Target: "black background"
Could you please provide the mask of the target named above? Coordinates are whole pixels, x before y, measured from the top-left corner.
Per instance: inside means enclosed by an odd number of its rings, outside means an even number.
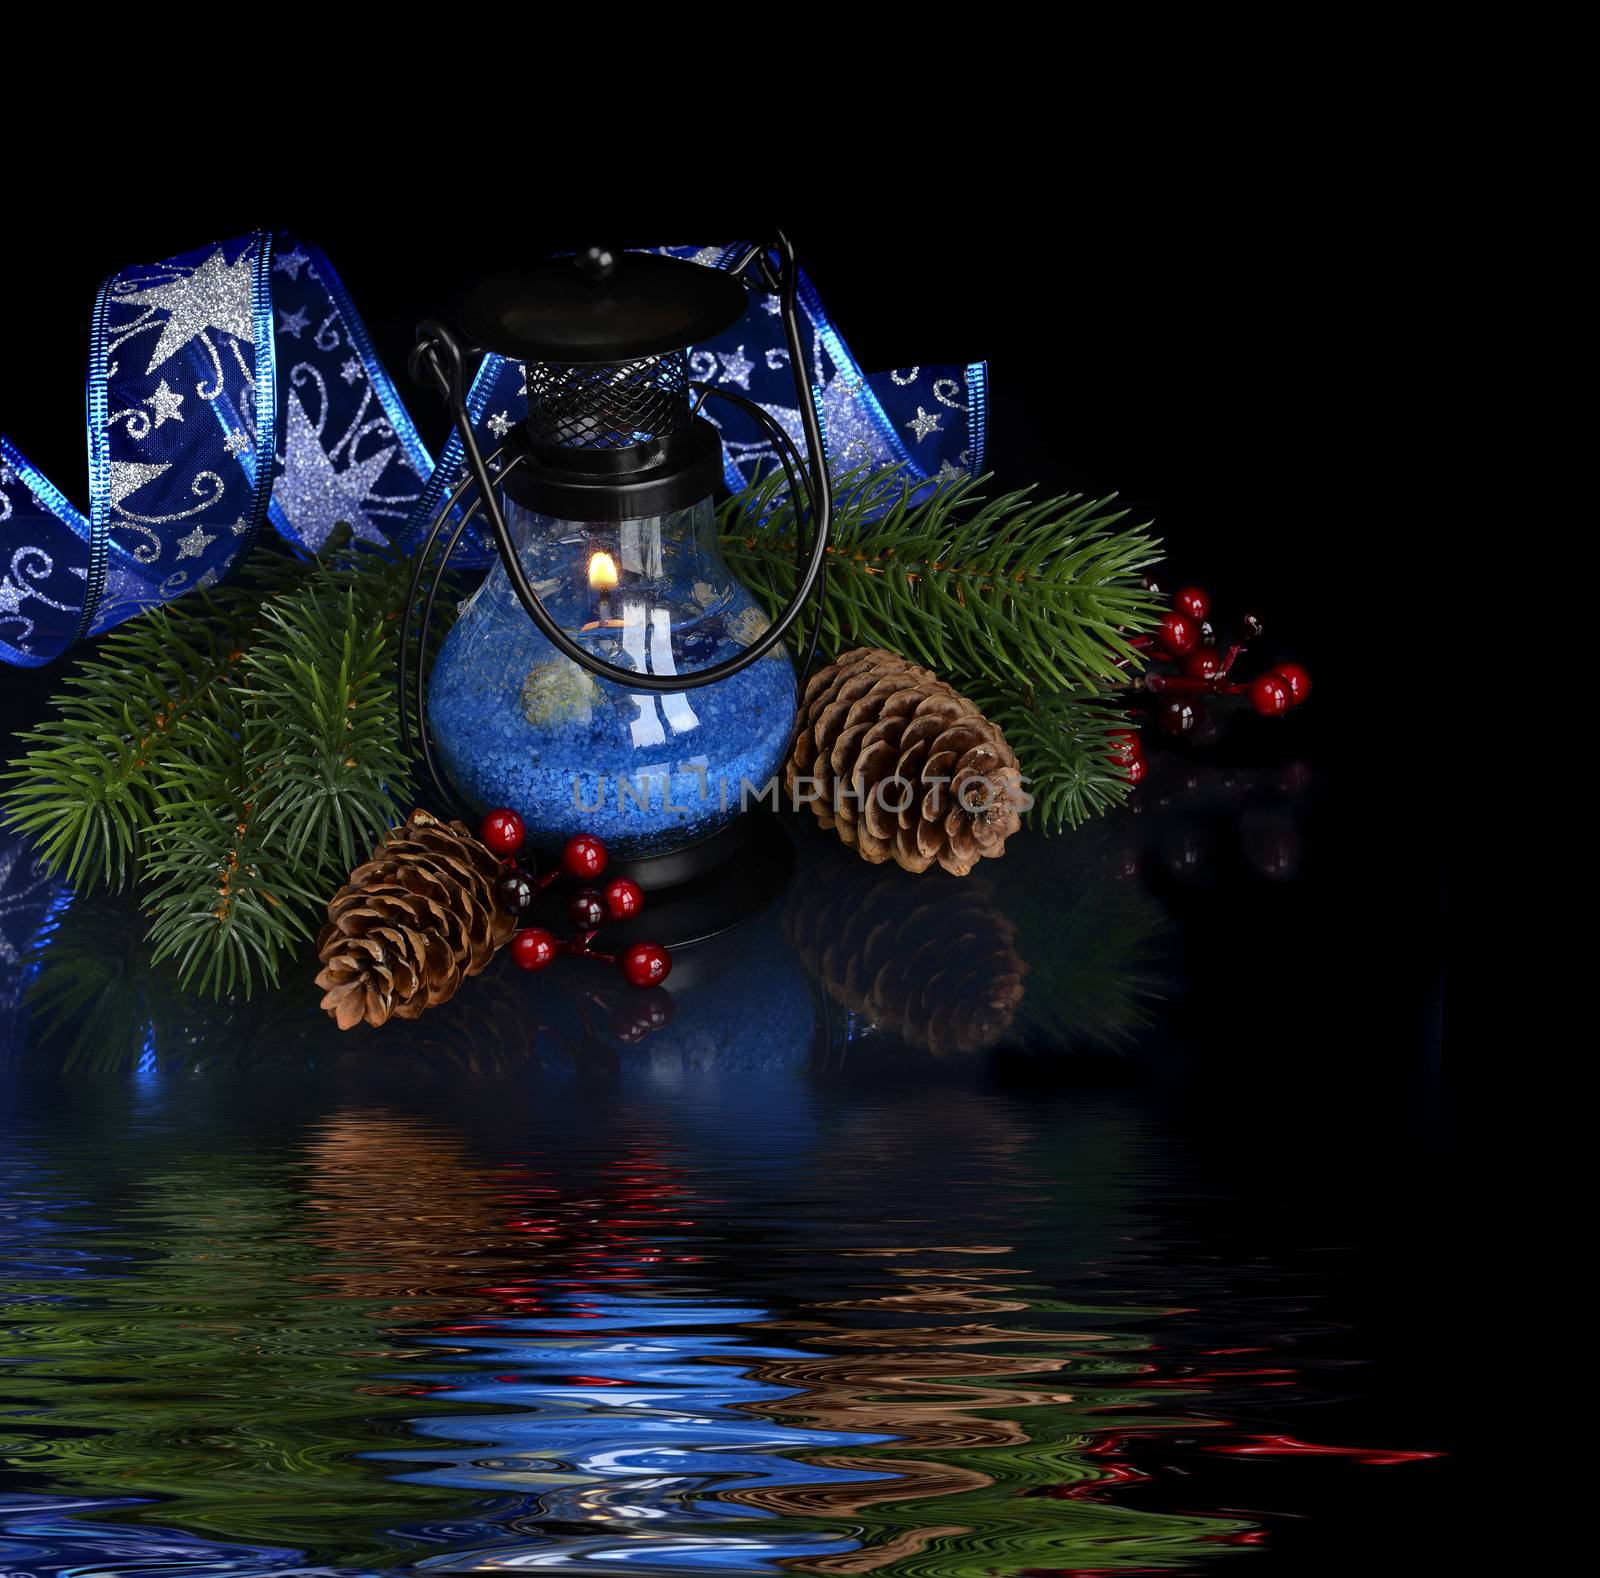
[[[12,301],[0,363],[0,423],[48,475],[82,504],[85,482],[82,393],[90,304],[107,273],[269,224],[318,241],[334,261],[435,453],[448,426],[438,401],[403,382],[416,322],[479,272],[601,238],[614,245],[725,241],[783,225],[864,369],[987,358],[992,389],[989,458],[998,486],[1113,493],[1165,538],[1170,581],[1205,584],[1223,616],[1255,609],[1269,628],[1250,660],[1294,656],[1314,673],[1315,701],[1288,720],[1233,732],[1247,754],[1267,759],[1309,754],[1318,773],[1306,924],[1295,976],[1266,971],[1267,985],[1292,994],[1304,969],[1362,969],[1361,1013],[1412,1027],[1404,1062],[1415,1072],[1437,1061],[1447,805],[1439,697],[1427,693],[1434,638],[1454,600],[1443,575],[1443,510],[1426,457],[1434,388],[1423,372],[1439,312],[1421,202],[1412,193],[1322,153],[1255,163],[1202,148],[1137,171],[1040,166],[1029,149],[995,146],[978,172],[947,168],[906,194],[869,186],[824,204],[798,179],[794,196],[748,201],[742,193],[770,188],[689,165],[679,180],[609,178],[600,163],[555,180],[517,153],[492,180],[417,179],[409,195],[360,168],[253,193],[240,182],[108,189],[92,206],[52,212],[47,244],[11,251],[4,268]],[[42,712],[54,672],[5,670],[0,726],[25,726]],[[1327,988],[1349,1008],[1349,981],[1330,979]]]
[[[318,241],[338,267],[390,370],[401,376],[416,321],[475,274],[510,261],[590,243],[716,242],[753,234],[780,220],[864,369],[987,358],[992,386],[989,455],[999,485],[1116,493],[1166,539],[1173,581],[1207,585],[1221,610],[1257,609],[1270,627],[1261,655],[1299,657],[1316,678],[1313,703],[1281,724],[1243,722],[1229,738],[1245,760],[1299,754],[1315,763],[1301,879],[1266,893],[1231,867],[1189,883],[1156,875],[1178,920],[1185,992],[1164,1026],[1199,1072],[1163,1098],[1202,1148],[1212,1135],[1220,1202],[1269,1178],[1273,1167],[1236,1161],[1226,1139],[1248,1123],[1259,1145],[1322,1211],[1319,1232],[1369,1241],[1372,1265],[1343,1312],[1370,1333],[1374,1360],[1412,1394],[1404,1422],[1441,1415],[1450,1377],[1434,1347],[1440,1187],[1435,1167],[1444,956],[1446,782],[1438,697],[1427,693],[1428,652],[1454,596],[1439,575],[1444,526],[1422,443],[1431,398],[1419,370],[1430,301],[1406,203],[1323,169],[1221,176],[1203,165],[1085,188],[1081,174],[1014,162],[996,153],[989,180],[927,178],[910,197],[871,193],[849,207],[732,201],[647,190],[611,198],[531,186],[488,221],[475,216],[475,191],[448,197],[445,221],[407,212],[357,179],[190,202],[111,196],[100,213],[58,214],[49,245],[12,251],[5,266],[11,301],[0,373],[0,423],[69,496],[84,502],[82,387],[90,305],[106,273],[268,224]],[[1387,1481],[1360,1524],[1342,1525],[1333,1506],[1298,1546],[1293,1571],[1332,1570],[1369,1548],[1374,1520],[1392,1521],[1402,1551],[1428,1544],[1401,1487]],[[55,674],[0,669],[0,725],[24,726],[40,714]],[[446,425],[433,398],[402,389],[435,453]]]
[[[1205,584],[1223,615],[1255,609],[1269,627],[1253,658],[1297,657],[1314,673],[1315,704],[1253,741],[1265,753],[1312,750],[1322,788],[1321,856],[1338,878],[1318,900],[1318,923],[1342,947],[1369,936],[1374,957],[1407,959],[1383,988],[1400,993],[1408,1020],[1437,1007],[1447,801],[1439,697],[1429,692],[1434,638],[1454,600],[1443,575],[1444,511],[1426,455],[1435,387],[1424,374],[1440,312],[1423,201],[1399,184],[1305,147],[1272,161],[1200,146],[1139,170],[1041,164],[1033,147],[995,144],[977,170],[939,166],[906,190],[844,182],[853,195],[823,204],[798,177],[793,197],[746,200],[751,181],[688,162],[680,179],[617,180],[600,159],[557,180],[514,151],[492,182],[417,178],[407,194],[361,167],[253,193],[241,182],[107,189],[94,205],[51,212],[46,243],[12,250],[4,266],[11,300],[0,363],[0,424],[50,478],[83,503],[82,391],[90,305],[106,273],[268,224],[317,240],[333,259],[435,453],[447,426],[438,400],[403,383],[415,323],[480,271],[602,238],[614,245],[722,241],[783,224],[864,369],[987,358],[992,388],[989,457],[998,485],[1113,493],[1166,539],[1171,581]],[[48,671],[5,671],[0,726],[24,726],[39,714],[54,679]]]
[[[1403,247],[1396,247],[1394,202],[1279,173],[1226,186],[1199,173],[1150,178],[1112,195],[1074,183],[1024,206],[930,189],[926,199],[824,207],[807,198],[758,205],[633,193],[602,202],[575,187],[499,206],[497,218],[482,219],[470,190],[444,200],[442,221],[411,199],[388,221],[388,201],[371,188],[341,196],[331,180],[262,197],[107,195],[104,208],[51,214],[47,245],[12,250],[4,266],[11,300],[0,367],[4,429],[73,498],[85,490],[80,409],[90,307],[97,284],[112,270],[271,224],[317,240],[338,267],[389,368],[401,378],[416,321],[482,270],[601,238],[618,245],[735,239],[783,222],[863,368],[987,358],[991,369],[990,462],[1002,484],[1117,493],[1167,537],[1175,572],[1268,613],[1275,638],[1307,660],[1360,663],[1359,644],[1368,628],[1430,618],[1426,572],[1438,543],[1416,436],[1428,417],[1417,373],[1428,310]],[[436,447],[446,425],[435,400],[404,388],[426,439]]]

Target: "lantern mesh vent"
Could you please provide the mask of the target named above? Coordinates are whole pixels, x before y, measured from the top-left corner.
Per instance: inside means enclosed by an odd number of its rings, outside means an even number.
[[[679,432],[691,424],[686,351],[674,351],[665,355],[606,365],[569,365],[530,363],[526,366],[530,434],[535,441],[564,448],[625,449]]]

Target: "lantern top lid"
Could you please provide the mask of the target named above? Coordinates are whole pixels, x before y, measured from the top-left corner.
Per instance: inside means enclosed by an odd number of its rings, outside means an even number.
[[[708,339],[733,325],[743,315],[747,300],[744,286],[725,272],[661,254],[617,252],[595,246],[572,257],[554,259],[487,278],[471,288],[457,302],[454,315],[463,333],[485,350],[522,362],[573,364],[613,364],[666,354]]]

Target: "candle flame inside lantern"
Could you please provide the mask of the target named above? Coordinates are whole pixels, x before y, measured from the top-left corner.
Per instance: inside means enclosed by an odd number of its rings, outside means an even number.
[[[619,573],[613,557],[607,552],[601,551],[593,554],[589,562],[588,574],[589,584],[592,590],[604,592],[614,589],[619,582]]]

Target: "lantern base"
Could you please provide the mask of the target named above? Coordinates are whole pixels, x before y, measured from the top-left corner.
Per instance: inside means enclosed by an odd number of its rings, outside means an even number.
[[[649,892],[673,888],[706,876],[741,858],[749,845],[760,838],[756,828],[761,822],[776,820],[768,812],[757,811],[740,815],[713,833],[673,850],[630,858],[613,856],[608,864],[608,874],[629,877]]]
[[[601,940],[607,949],[620,949],[646,937],[674,950],[726,933],[748,921],[782,892],[794,868],[794,843],[778,814],[758,809],[744,814],[715,834],[671,853],[608,863],[606,876],[627,876],[640,883],[650,897],[638,918],[608,925]]]

